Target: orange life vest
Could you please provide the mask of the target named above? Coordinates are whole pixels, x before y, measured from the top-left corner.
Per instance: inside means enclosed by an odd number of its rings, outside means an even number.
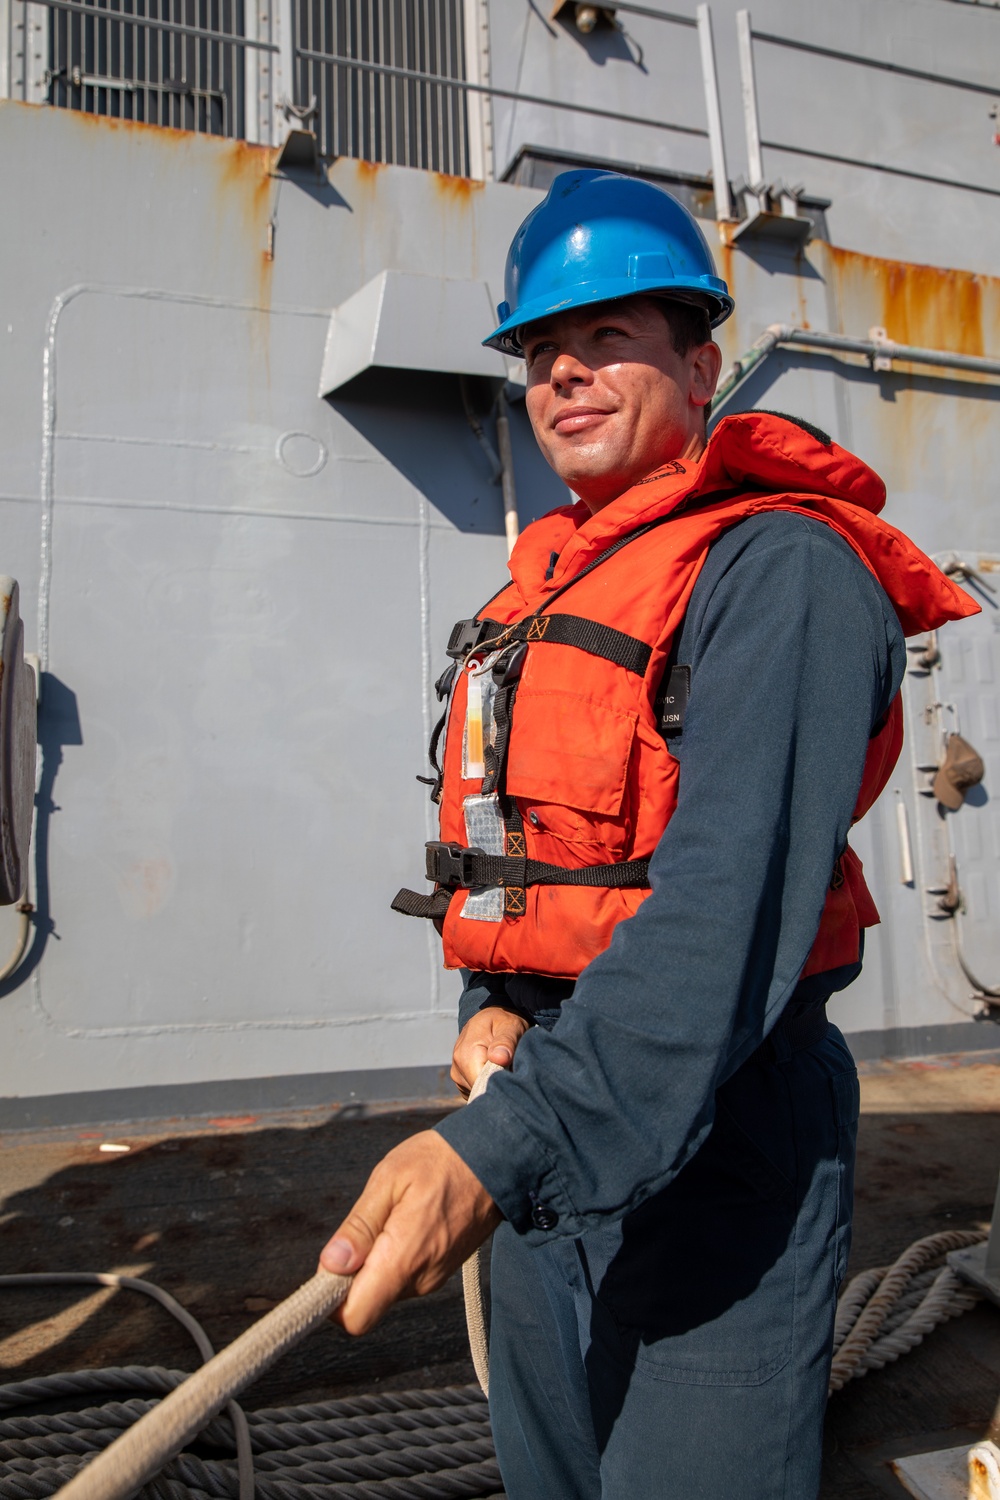
[[[510,561],[512,580],[473,620],[456,627],[448,649],[454,658],[439,787],[441,841],[428,845],[427,874],[439,884],[434,898],[401,891],[395,909],[443,918],[445,966],[573,978],[610,943],[613,931],[649,894],[646,866],[677,804],[679,763],[669,750],[672,703],[687,693],[683,665],[670,669],[671,650],[710,546],[725,529],[761,511],[784,510],[824,522],[844,538],[885,589],[908,635],[978,612],[978,606],[902,534],[876,517],[886,501],[884,483],[861,460],[832,443],[826,445],[789,419],[753,412],[722,419],[699,462],[671,461],[593,516],[582,503],[555,510],[524,530]],[[847,847],[837,863],[804,975],[857,961],[860,930],[880,920],[856,855]],[[899,696],[869,743],[854,819],[869,810],[889,778],[903,742]]]

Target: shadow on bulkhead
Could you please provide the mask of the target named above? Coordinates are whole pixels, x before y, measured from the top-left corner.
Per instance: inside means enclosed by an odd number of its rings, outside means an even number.
[[[362,372],[327,401],[462,532],[503,536],[504,516],[501,486],[494,476],[494,466],[469,425],[463,405],[459,377],[453,374],[379,368]],[[549,467],[536,446],[522,400],[510,400],[509,411],[520,527],[568,501],[568,492]],[[469,376],[467,383],[471,404],[494,451],[497,447],[495,404],[501,381]]]
[[[31,944],[22,962],[11,976],[0,985],[0,1000],[16,990],[38,966],[50,936],[58,938],[51,910],[49,875],[49,828],[51,816],[61,810],[52,797],[65,746],[82,746],[83,740],[75,692],[52,673],[43,672],[37,734],[41,757],[41,774],[35,800],[37,813],[33,848],[30,855],[34,873],[34,893],[35,911],[31,920],[34,928]]]
[[[580,6],[581,10],[598,10],[597,24],[588,31],[577,25],[577,4],[565,5],[558,17],[558,30],[566,34],[586,52],[591,62],[603,68],[609,61],[632,63],[642,73],[648,73],[641,46],[627,31],[623,23],[613,12],[605,11],[600,7]],[[614,17],[609,24],[604,18],[608,13]],[[552,25],[546,27],[553,34]]]
[[[752,235],[738,241],[734,248],[738,253],[751,259],[757,267],[772,276],[792,276],[809,281],[823,281],[821,273],[806,256],[804,243],[770,237],[766,234]]]

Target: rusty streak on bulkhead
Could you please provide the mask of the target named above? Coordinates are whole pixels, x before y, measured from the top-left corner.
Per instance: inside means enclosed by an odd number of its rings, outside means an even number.
[[[264,312],[269,311],[271,303],[274,256],[276,247],[276,230],[272,225],[273,205],[280,189],[280,180],[271,174],[276,151],[271,148],[235,141],[224,141],[219,166],[219,203],[239,215],[241,220],[239,240],[250,247],[255,258],[255,274],[250,296]]]
[[[801,254],[831,287],[841,324],[829,330],[865,339],[871,327],[884,327],[889,338],[898,343],[986,357],[1000,357],[1000,279],[967,271],[880,258],[812,239]],[[754,253],[732,244],[733,226],[720,223],[717,256],[721,274],[738,296],[740,262],[746,256],[752,260]],[[806,302],[800,292],[781,320],[806,326],[800,314]],[[741,349],[751,340],[741,336]]]
[[[883,326],[892,341],[970,355],[996,357],[1000,352],[1000,279],[966,271],[888,260],[825,245],[840,308],[866,310],[872,326]],[[865,336],[867,329],[846,328],[842,331]]]
[[[472,210],[476,200],[483,191],[485,184],[480,180],[434,172],[431,176],[432,188],[450,216],[457,212],[463,225],[467,225],[472,266],[479,272],[479,248],[477,231],[478,217]],[[450,226],[445,232],[450,235],[454,230]]]
[[[483,191],[485,185],[481,180],[435,172],[430,174],[434,188],[443,198],[459,205],[467,205],[475,195]]]

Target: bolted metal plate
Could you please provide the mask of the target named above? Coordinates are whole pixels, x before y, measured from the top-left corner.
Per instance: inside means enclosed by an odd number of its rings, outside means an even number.
[[[23,627],[19,614],[19,592],[17,582],[9,576],[0,575],[0,904],[12,904],[22,896],[27,882],[28,860],[34,798],[36,730],[36,694],[34,673],[23,657]]]

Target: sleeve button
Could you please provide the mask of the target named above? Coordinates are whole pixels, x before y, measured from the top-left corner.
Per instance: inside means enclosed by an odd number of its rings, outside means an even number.
[[[540,1231],[547,1232],[553,1230],[558,1223],[559,1216],[555,1210],[544,1204],[536,1203],[532,1209],[531,1220],[533,1227]]]

